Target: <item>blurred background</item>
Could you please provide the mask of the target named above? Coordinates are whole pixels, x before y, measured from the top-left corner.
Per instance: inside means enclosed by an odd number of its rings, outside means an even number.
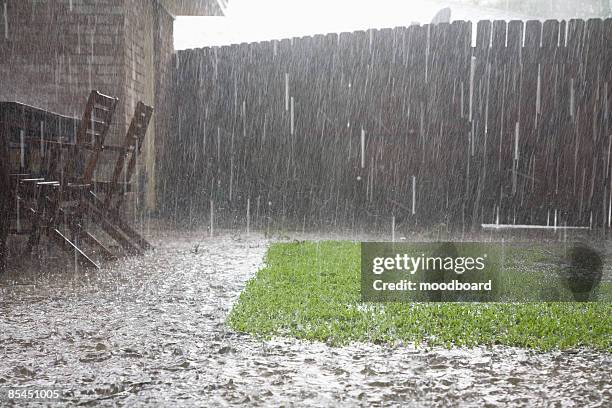
[[[424,0],[277,0],[230,0],[228,4],[221,2],[225,9],[225,17],[177,17],[174,24],[175,49],[183,49],[304,36],[321,33],[349,31],[430,23],[439,11],[447,7],[451,9],[450,20],[470,20],[557,19],[607,17],[612,14],[611,0],[464,0],[446,1]]]

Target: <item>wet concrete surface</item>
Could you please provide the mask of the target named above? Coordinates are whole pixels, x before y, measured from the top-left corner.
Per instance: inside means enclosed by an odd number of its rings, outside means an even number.
[[[68,390],[64,400],[43,403],[53,405],[155,406],[215,406],[238,405],[263,406],[514,406],[603,407],[612,405],[612,354],[586,351],[541,353],[506,347],[480,348],[470,350],[416,349],[412,346],[387,346],[356,344],[341,348],[283,338],[265,341],[231,331],[224,321],[245,283],[260,266],[269,241],[256,233],[249,238],[228,234],[210,239],[205,233],[158,234],[154,242],[157,249],[143,257],[123,259],[96,272],[50,266],[53,262],[45,260],[42,266],[24,259],[21,269],[0,276],[0,387],[53,388]],[[21,406],[28,402],[3,400],[0,405]]]

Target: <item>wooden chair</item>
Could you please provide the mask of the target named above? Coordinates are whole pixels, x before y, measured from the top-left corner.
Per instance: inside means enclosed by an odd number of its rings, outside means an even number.
[[[143,251],[153,248],[146,240],[126,223],[122,219],[120,211],[125,195],[124,193],[115,197],[119,191],[121,175],[125,168],[124,185],[129,185],[135,168],[137,157],[140,153],[152,114],[154,109],[142,102],[138,102],[121,150],[117,159],[111,180],[106,191],[105,199],[100,198],[92,191],[88,192],[88,202],[89,208],[104,230],[116,240],[127,252],[139,254]],[[128,163],[125,169],[126,158]]]
[[[90,93],[82,119],[77,125],[71,141],[64,136],[47,142],[41,138],[27,138],[28,143],[40,145],[42,152],[45,145],[49,150],[49,154],[45,154],[46,166],[41,164],[41,174],[16,174],[11,183],[16,186],[10,189],[15,198],[17,214],[30,220],[31,228],[16,233],[27,233],[29,237],[26,249],[30,253],[39,243],[42,234],[72,255],[81,265],[98,268],[98,264],[86,252],[86,247],[90,247],[107,260],[117,259],[116,255],[89,231],[89,225],[96,224],[129,254],[140,254],[153,247],[126,222],[121,218],[120,209],[133,174],[152,114],[153,108],[142,103],[138,103],[122,146],[105,146],[105,139],[109,130],[118,100],[94,90]],[[117,152],[118,156],[111,179],[108,183],[93,179],[102,151]],[[69,236],[62,232],[62,224],[70,232]],[[104,198],[98,197],[97,192],[101,187]],[[0,255],[4,254],[4,247],[0,244]],[[124,171],[123,183],[119,182]],[[57,115],[42,111],[51,116]]]
[[[98,162],[117,105],[118,99],[93,90],[90,94],[81,120],[72,143],[60,140],[50,145],[49,165],[45,180],[30,178],[19,180],[21,185],[33,184],[34,188],[35,204],[27,206],[23,200],[25,213],[31,217],[32,226],[26,250],[30,253],[38,244],[42,232],[58,244],[60,248],[75,254],[77,261],[86,266],[99,267],[96,263],[80,249],[78,241],[82,240],[87,242],[98,250],[108,259],[115,259],[114,255],[99,241],[83,228],[83,214],[79,211],[69,214],[60,204],[74,198],[82,202],[84,194],[90,189],[91,179]],[[71,239],[61,233],[59,227],[62,222],[67,222],[72,232]],[[65,147],[70,153],[69,157],[63,161],[63,151]],[[77,175],[82,168],[82,175]]]

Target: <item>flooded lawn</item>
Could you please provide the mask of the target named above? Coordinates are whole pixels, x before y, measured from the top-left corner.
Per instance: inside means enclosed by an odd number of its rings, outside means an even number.
[[[0,277],[0,387],[58,388],[68,390],[67,404],[97,404],[128,406],[163,405],[174,406],[263,405],[296,404],[310,406],[369,404],[429,406],[451,405],[472,406],[544,405],[549,406],[606,406],[612,402],[612,358],[611,354],[584,351],[540,353],[507,347],[464,349],[416,349],[411,346],[383,346],[359,344],[337,347],[288,339],[264,341],[231,331],[225,324],[226,317],[245,283],[258,270],[269,241],[254,234],[249,239],[229,234],[213,238],[203,233],[160,234],[154,242],[157,249],[143,257],[125,259],[96,272],[53,269],[37,266],[41,271],[11,272]]]

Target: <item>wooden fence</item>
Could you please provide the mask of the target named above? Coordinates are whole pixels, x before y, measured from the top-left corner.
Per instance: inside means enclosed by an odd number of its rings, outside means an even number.
[[[211,206],[245,217],[247,205],[255,222],[262,219],[289,219],[312,226],[345,225],[379,220],[385,224],[395,215],[397,223],[471,225],[490,222],[610,227],[611,178],[612,20],[564,21],[479,21],[474,40],[471,22],[380,29],[183,51],[176,53],[174,79],[174,124],[171,142],[166,147],[161,192],[167,213],[191,216],[208,214]]]

